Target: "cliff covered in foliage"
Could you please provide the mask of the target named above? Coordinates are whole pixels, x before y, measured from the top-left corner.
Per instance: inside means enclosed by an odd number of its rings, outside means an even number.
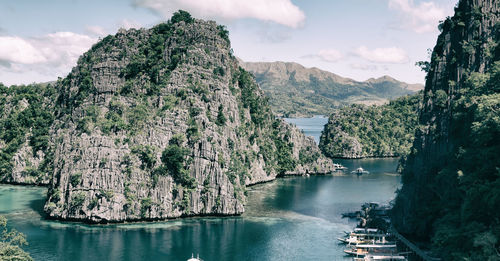
[[[421,104],[422,92],[409,96],[405,96],[391,101],[387,104],[378,106],[354,105],[335,110],[330,116],[328,122],[325,126],[320,138],[320,142],[319,146],[325,155],[332,158],[353,158],[376,157],[388,157],[401,156],[408,153],[413,141],[413,137],[417,120],[418,109]]]
[[[274,116],[265,97],[251,74],[240,68],[231,51],[227,29],[214,23],[194,19],[187,12],[179,11],[167,22],[148,29],[121,30],[115,35],[107,36],[80,57],[77,65],[68,76],[50,85],[0,87],[1,98],[0,143],[0,178],[7,183],[50,184],[45,210],[50,218],[96,222],[117,222],[131,220],[153,220],[195,215],[235,215],[244,211],[246,185],[272,180],[281,175],[329,173],[333,170],[333,163],[321,154],[313,139],[305,137],[300,131]]]
[[[53,165],[53,147],[50,141],[50,129],[54,119],[54,112],[55,101],[57,93],[55,88],[49,84],[35,84],[24,86],[14,86],[6,87],[0,83],[0,181],[5,182],[19,184],[38,184],[45,185],[49,184],[51,174]]]
[[[411,152],[404,164],[402,181],[404,185],[396,197],[392,220],[397,229],[416,240],[431,242],[432,247],[447,260],[499,260],[500,226],[500,147],[500,48],[498,44],[500,39],[500,2],[492,0],[460,0],[455,10],[455,15],[447,19],[440,25],[441,33],[432,53],[431,62],[422,64],[428,72],[424,94],[423,107],[419,116],[419,123]]]

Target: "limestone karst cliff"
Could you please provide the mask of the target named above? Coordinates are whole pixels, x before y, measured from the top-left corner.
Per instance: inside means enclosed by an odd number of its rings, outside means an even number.
[[[407,154],[412,143],[417,120],[417,116],[418,110],[421,104],[422,92],[409,96],[405,96],[391,101],[387,104],[376,106],[352,105],[336,110],[329,116],[329,120],[321,134],[319,146],[326,156],[334,158],[354,158],[377,157],[390,157],[403,156]]]
[[[433,248],[447,260],[498,260],[500,218],[498,193],[500,158],[500,122],[499,118],[500,98],[500,46],[498,45],[500,37],[500,2],[493,0],[460,0],[455,10],[455,15],[445,20],[440,26],[441,32],[432,53],[431,62],[422,66],[428,71],[424,93],[423,107],[419,115],[419,123],[411,153],[403,164],[403,186],[396,198],[392,216],[393,223],[398,230],[416,240],[431,242]]]
[[[274,116],[265,97],[251,74],[240,68],[232,53],[226,28],[213,22],[194,19],[186,12],[177,12],[169,22],[147,29],[120,30],[117,34],[106,37],[81,56],[77,65],[68,76],[54,84],[58,93],[54,108],[54,121],[50,129],[50,143],[53,148],[53,168],[45,210],[50,218],[96,222],[117,222],[135,220],[153,220],[195,215],[234,215],[244,212],[245,186],[274,179],[280,175],[333,172],[332,162],[321,154],[312,138],[305,137],[303,133]]]

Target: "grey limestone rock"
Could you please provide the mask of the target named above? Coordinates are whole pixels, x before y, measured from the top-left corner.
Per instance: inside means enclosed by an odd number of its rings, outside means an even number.
[[[58,82],[61,104],[57,112],[58,117],[54,125],[54,172],[45,209],[50,218],[94,222],[118,222],[140,220],[156,220],[198,215],[237,215],[244,211],[246,186],[275,179],[278,175],[299,175],[309,173],[327,174],[334,170],[331,161],[320,154],[317,145],[297,129],[278,119],[273,115],[265,98],[252,77],[240,68],[221,27],[214,22],[195,20],[191,22],[168,23],[148,30],[120,30],[116,35],[107,37],[82,56],[68,77]],[[301,162],[298,155],[304,153],[318,153],[312,162]],[[159,50],[156,62],[150,63],[153,50]],[[285,166],[280,155],[285,155],[291,163]],[[176,153],[182,153],[181,158],[175,158]]]

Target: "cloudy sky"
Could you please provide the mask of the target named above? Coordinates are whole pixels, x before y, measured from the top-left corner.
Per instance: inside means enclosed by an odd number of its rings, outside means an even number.
[[[438,34],[437,23],[452,14],[457,0],[42,0],[0,0],[0,81],[7,85],[49,81],[65,76],[76,63],[77,58],[101,37],[114,33],[120,28],[148,28],[169,18],[173,12],[179,9],[188,10],[194,17],[214,20],[227,26],[235,55],[246,61],[291,61],[300,63],[308,67],[316,67],[358,80],[389,75],[397,79],[411,83],[424,83],[424,74],[414,65],[416,61],[428,60],[427,49],[434,46]]]

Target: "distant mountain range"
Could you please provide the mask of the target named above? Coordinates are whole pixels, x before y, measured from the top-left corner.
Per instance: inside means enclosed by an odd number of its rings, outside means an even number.
[[[307,68],[297,63],[291,62],[246,62],[239,60],[242,67],[255,75],[257,81],[265,93],[270,99],[270,103],[275,113],[282,116],[297,116],[328,115],[336,108],[351,104],[382,104],[391,99],[413,93],[424,88],[422,84],[409,84],[398,81],[388,76],[361,82],[339,76],[333,73],[314,68]]]

